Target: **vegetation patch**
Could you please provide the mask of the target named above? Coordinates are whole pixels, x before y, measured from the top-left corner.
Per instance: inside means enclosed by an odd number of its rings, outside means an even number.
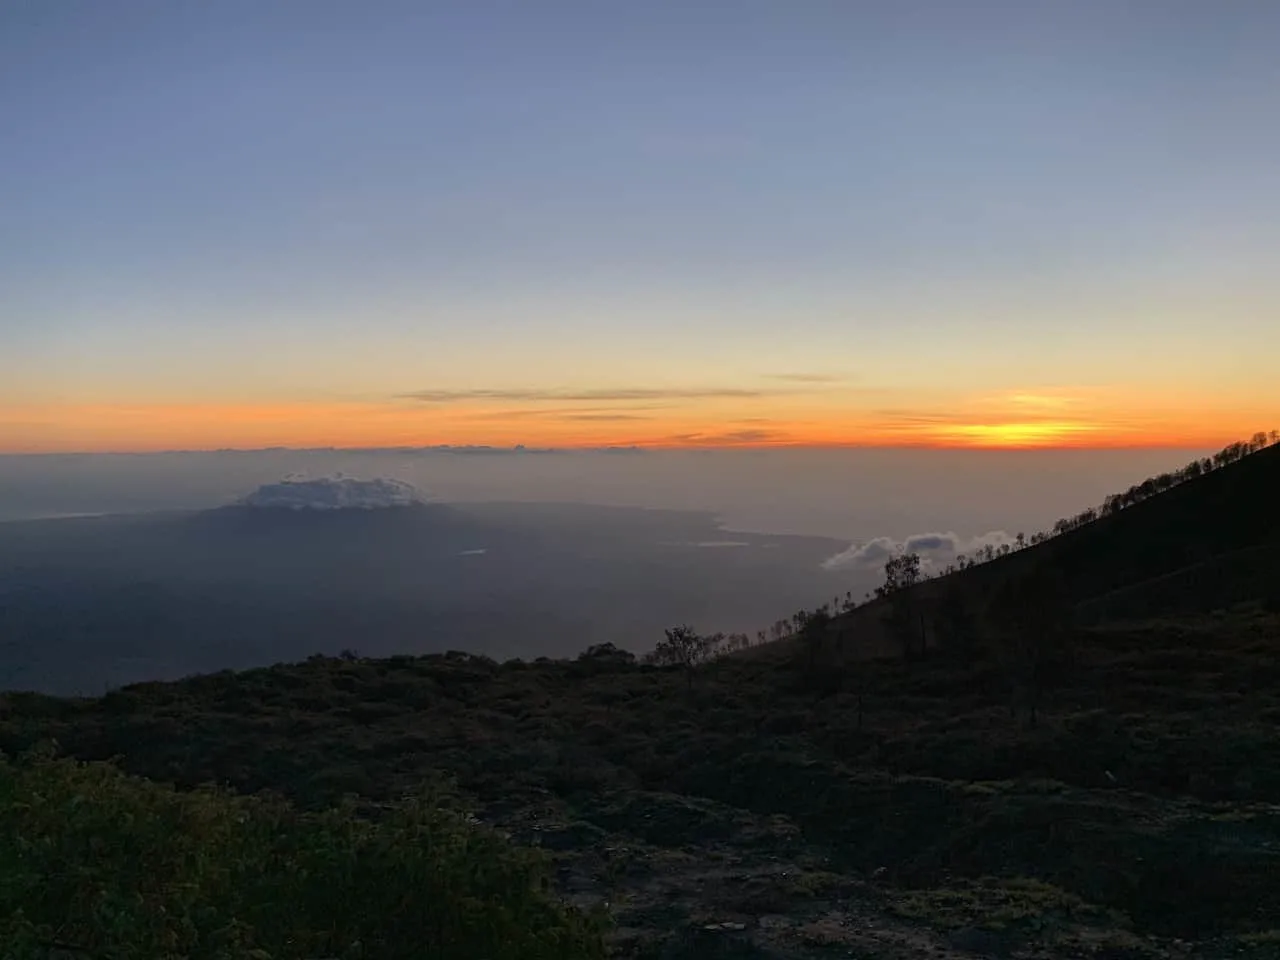
[[[973,880],[959,880],[945,887],[914,891],[893,901],[890,908],[896,915],[921,920],[945,930],[969,928],[997,931],[1039,931],[1076,925],[1128,926],[1128,921],[1123,915],[1087,903],[1079,897],[1052,885],[1030,878],[1004,878],[984,877]]]
[[[347,805],[322,813],[301,813],[279,798],[238,796],[211,788],[184,793],[124,775],[112,766],[36,757],[0,762],[0,936],[6,960],[46,960],[54,950],[115,960],[298,960],[317,957],[419,960],[424,957],[554,960],[605,956],[598,923],[558,903],[545,889],[541,860],[425,797],[398,802],[375,821],[359,816]]]

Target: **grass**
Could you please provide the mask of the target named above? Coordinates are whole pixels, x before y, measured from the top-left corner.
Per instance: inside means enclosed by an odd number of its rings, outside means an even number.
[[[1004,932],[1018,928],[1037,931],[1070,921],[1090,923],[1102,921],[1114,926],[1124,925],[1128,921],[1121,915],[1104,911],[1073,894],[1039,880],[1015,877],[1005,878],[982,877],[975,879],[962,879],[942,888],[928,888],[907,893],[893,904],[894,913],[951,929],[977,928]]]

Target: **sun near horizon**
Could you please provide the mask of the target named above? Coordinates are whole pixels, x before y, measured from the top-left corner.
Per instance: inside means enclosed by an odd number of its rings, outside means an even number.
[[[0,453],[128,453],[241,449],[329,447],[355,449],[400,447],[473,446],[579,449],[630,447],[645,449],[898,447],[991,450],[1158,448],[1213,449],[1252,434],[1260,423],[1249,411],[1214,411],[1215,416],[1152,412],[1066,418],[1061,414],[1040,417],[1019,408],[1015,400],[1004,411],[954,410],[948,413],[834,408],[805,417],[717,416],[694,406],[626,413],[592,414],[535,404],[514,408],[466,407],[445,412],[396,403],[280,404],[273,405],[181,404],[53,406],[22,411],[22,422],[0,413]]]

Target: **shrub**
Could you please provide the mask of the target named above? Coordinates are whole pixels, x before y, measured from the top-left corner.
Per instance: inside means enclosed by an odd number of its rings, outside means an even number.
[[[603,958],[599,924],[555,902],[545,891],[537,856],[509,845],[501,836],[421,797],[391,807],[377,820],[357,817],[349,805],[316,814],[300,812],[279,798],[239,796],[209,787],[187,793],[125,775],[109,764],[33,757],[16,763],[0,759],[0,936],[7,960],[45,958],[54,947],[117,960],[300,960],[311,957],[376,958],[485,958],[489,960]]]

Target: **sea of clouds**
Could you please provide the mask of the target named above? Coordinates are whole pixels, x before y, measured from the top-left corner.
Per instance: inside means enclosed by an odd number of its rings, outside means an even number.
[[[282,508],[300,510],[378,509],[407,506],[424,502],[425,498],[413,484],[390,478],[378,478],[363,480],[339,475],[315,479],[287,478],[279,482],[263,484],[241,501],[242,505],[257,508]]]

